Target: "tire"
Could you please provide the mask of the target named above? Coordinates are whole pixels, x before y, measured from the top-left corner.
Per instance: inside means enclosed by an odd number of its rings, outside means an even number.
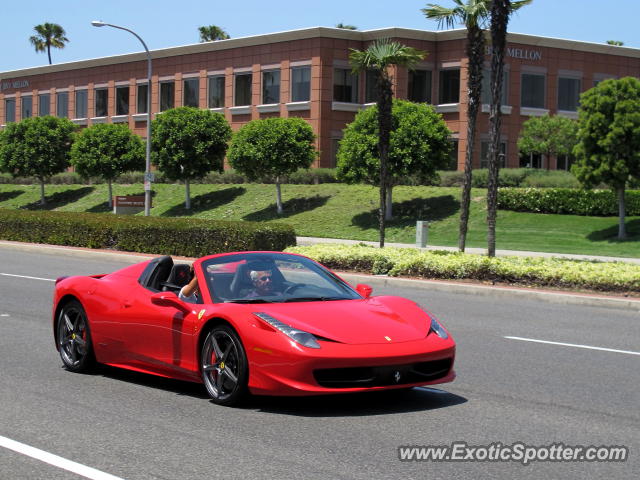
[[[92,344],[88,320],[86,313],[80,302],[76,300],[71,300],[64,305],[59,314],[57,324],[57,337],[58,349],[64,366],[67,370],[78,373],[90,371],[95,364],[95,359]]]
[[[208,333],[203,344],[201,352],[201,370],[203,382],[213,402],[219,405],[229,406],[237,404],[247,395],[248,391],[247,385],[248,381],[248,364],[245,350],[239,337],[233,328],[227,325],[217,325]]]

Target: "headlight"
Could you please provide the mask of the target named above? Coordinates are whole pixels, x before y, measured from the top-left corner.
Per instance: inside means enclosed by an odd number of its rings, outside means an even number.
[[[253,312],[256,316],[267,323],[287,336],[300,345],[310,348],[320,348],[320,345],[314,335],[308,332],[302,331],[282,322],[266,313],[262,312]]]
[[[430,331],[435,333],[438,336],[443,339],[447,339],[448,335],[446,331],[433,316],[431,316],[431,320]]]

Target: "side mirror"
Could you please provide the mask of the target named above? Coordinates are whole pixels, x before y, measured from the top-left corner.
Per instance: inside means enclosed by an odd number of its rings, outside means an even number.
[[[156,293],[151,296],[151,301],[154,305],[170,307],[178,308],[184,310],[185,307],[184,302],[182,302],[174,292],[166,291]]]
[[[356,289],[356,290],[359,294],[365,298],[369,298],[371,296],[372,290],[373,290],[371,286],[364,284],[357,284]]]

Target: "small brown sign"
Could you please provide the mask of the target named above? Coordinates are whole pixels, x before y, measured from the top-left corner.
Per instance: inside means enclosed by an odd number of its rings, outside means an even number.
[[[115,196],[115,200],[114,205],[117,207],[140,207],[144,208],[145,204],[145,199],[144,195],[131,195],[127,196]]]

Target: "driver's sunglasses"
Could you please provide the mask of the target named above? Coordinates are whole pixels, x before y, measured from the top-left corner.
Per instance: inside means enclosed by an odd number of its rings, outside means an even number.
[[[272,278],[272,276],[270,275],[265,275],[258,278],[259,280],[265,282],[263,281],[271,280]]]

